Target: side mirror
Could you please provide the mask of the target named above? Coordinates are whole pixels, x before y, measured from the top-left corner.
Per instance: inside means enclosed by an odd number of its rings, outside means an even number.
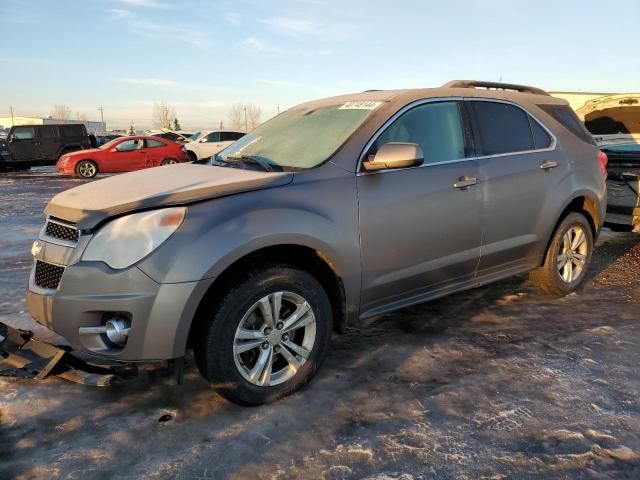
[[[390,142],[382,146],[374,156],[363,162],[363,166],[366,171],[373,171],[385,169],[393,169],[414,167],[421,165],[424,161],[424,156],[420,145],[413,143]]]

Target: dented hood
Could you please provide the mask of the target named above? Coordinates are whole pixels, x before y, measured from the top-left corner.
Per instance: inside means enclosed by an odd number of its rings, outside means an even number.
[[[90,229],[102,221],[110,217],[138,210],[165,206],[180,205],[237,193],[285,185],[291,182],[294,174],[279,172],[262,172],[242,169],[193,164],[181,164],[153,168],[107,178],[82,185],[60,193],[53,198],[45,209],[46,214],[74,223],[81,229]]]

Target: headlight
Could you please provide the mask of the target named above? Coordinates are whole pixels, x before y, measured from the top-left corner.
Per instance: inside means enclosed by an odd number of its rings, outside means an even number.
[[[183,207],[177,207],[150,211],[128,215],[109,222],[92,238],[82,257],[82,260],[93,261],[101,261],[115,269],[125,268],[137,262],[158,248],[176,231],[183,222],[187,209]]]

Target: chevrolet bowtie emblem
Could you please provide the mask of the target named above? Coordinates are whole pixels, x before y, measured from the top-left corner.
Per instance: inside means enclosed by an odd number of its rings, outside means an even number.
[[[34,256],[34,257],[40,254],[43,248],[43,247],[42,243],[37,240],[33,242],[31,250],[32,256]]]

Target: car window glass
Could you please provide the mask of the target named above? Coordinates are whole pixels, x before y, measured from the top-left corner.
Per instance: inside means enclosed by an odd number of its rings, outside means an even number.
[[[381,146],[390,142],[405,142],[419,144],[423,150],[425,163],[433,163],[458,159],[465,157],[465,143],[459,108],[457,102],[441,102],[437,103],[431,103],[415,107],[405,113],[392,123],[377,139],[368,153],[373,156]]]
[[[14,129],[13,134],[16,139],[24,140],[29,139],[33,139],[35,135],[34,130],[32,127],[19,127]]]
[[[65,125],[61,127],[62,133],[63,136],[67,137],[71,137],[84,136],[83,126],[81,125]]]
[[[587,143],[594,145],[596,144],[591,134],[595,131],[590,133],[571,108],[566,105],[553,105],[541,104],[537,106],[551,116],[571,132],[577,137]]]
[[[166,145],[165,144],[159,141],[151,139],[147,139],[146,142],[147,149],[148,148],[152,148],[163,147]]]
[[[223,132],[219,135],[221,135],[221,141],[235,141],[242,137],[244,134],[237,132]]]
[[[121,143],[116,147],[116,150],[120,152],[125,152],[135,150],[142,147],[142,140],[136,139],[131,139],[133,140],[128,140]]]
[[[484,155],[493,155],[533,150],[534,146],[532,133],[527,113],[515,106],[500,102],[482,101],[471,101],[471,105],[474,112],[477,139],[479,154]]]
[[[57,136],[57,127],[53,126],[44,126],[40,127],[40,134],[42,138],[56,138]]]
[[[548,132],[532,117],[530,115],[529,119],[532,131],[533,131],[535,146],[536,149],[548,148],[552,144],[552,139]]]
[[[203,142],[209,143],[214,142],[219,142],[220,140],[220,133],[218,132],[214,132],[209,134],[203,139]]]

